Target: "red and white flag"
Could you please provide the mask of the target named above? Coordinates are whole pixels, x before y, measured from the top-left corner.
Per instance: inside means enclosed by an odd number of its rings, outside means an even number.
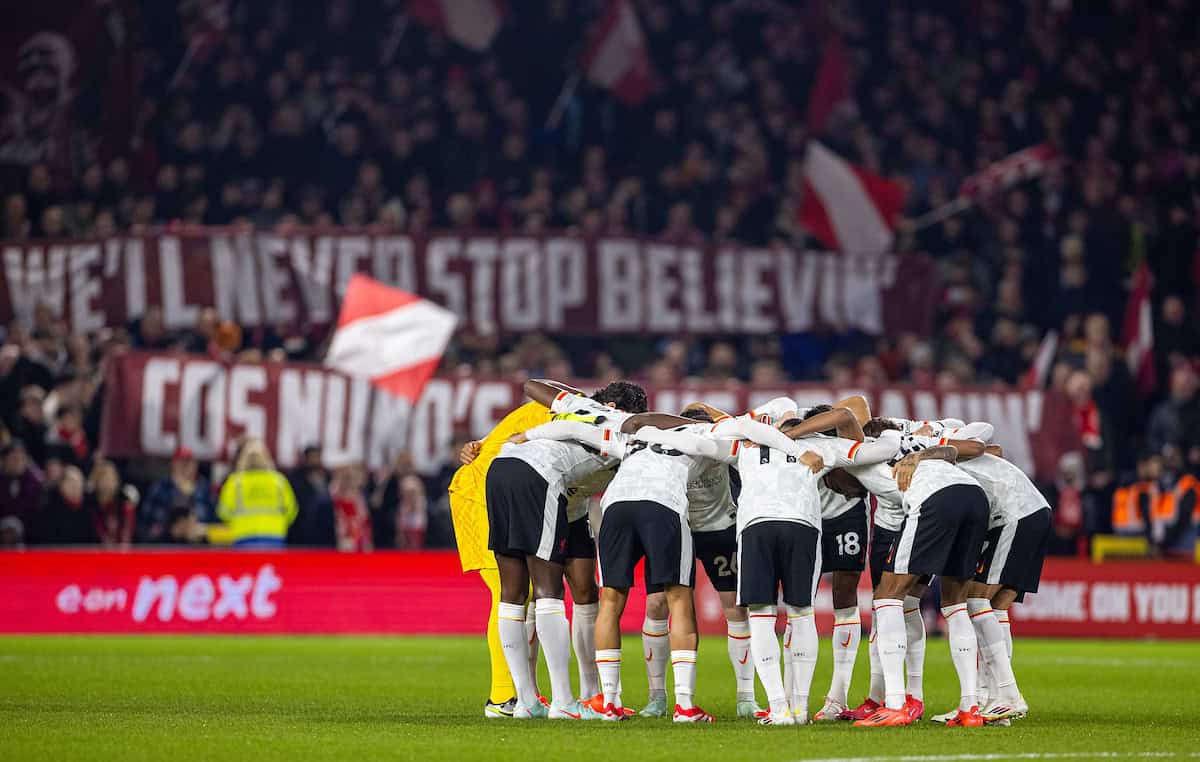
[[[581,60],[588,79],[597,85],[611,91],[616,98],[633,107],[645,100],[655,88],[656,77],[646,43],[632,4],[627,0],[609,0],[603,12],[594,24],[589,34],[590,40]]]
[[[816,141],[809,141],[804,165],[805,181],[804,197],[799,212],[799,221],[808,231],[830,249],[852,254],[880,254],[889,251],[892,245],[894,229],[904,204],[904,190],[901,185],[847,162]]]
[[[1123,330],[1123,342],[1126,347],[1126,360],[1139,396],[1147,396],[1153,392],[1157,382],[1155,364],[1153,354],[1153,323],[1151,293],[1151,276],[1148,264],[1143,262],[1134,276],[1133,289],[1126,307]]]
[[[223,42],[228,32],[230,13],[230,0],[215,0],[202,5],[200,16],[193,25],[186,50],[169,84],[169,89],[174,89],[193,70],[204,66]]]
[[[836,113],[853,107],[848,66],[844,44],[840,36],[836,36],[825,44],[822,59],[810,97],[807,113],[807,127],[809,135],[815,137],[824,133],[831,119]]]
[[[477,51],[487,50],[502,26],[505,15],[505,7],[500,0],[409,0],[408,13],[419,22],[439,30],[449,38],[467,48]]]
[[[1026,373],[1023,380],[1025,388],[1041,389],[1045,387],[1050,375],[1052,365],[1057,353],[1059,338],[1057,330],[1049,330],[1045,335],[1040,343],[1034,358],[1034,362]]]
[[[415,403],[429,378],[436,370],[457,322],[454,313],[424,298],[383,284],[364,275],[354,274],[348,284],[337,326],[325,359],[325,365],[352,376],[370,378],[375,386]]]
[[[1060,161],[1060,153],[1052,145],[1044,143],[1026,148],[1009,155],[993,163],[982,170],[968,177],[961,183],[958,196],[971,199],[985,198],[1020,182],[1040,176],[1051,166]]]

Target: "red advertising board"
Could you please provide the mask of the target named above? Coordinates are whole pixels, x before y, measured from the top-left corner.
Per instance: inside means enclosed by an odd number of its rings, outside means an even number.
[[[95,551],[32,551],[0,554],[0,633],[379,633],[384,634],[481,633],[485,624],[489,600],[487,590],[475,574],[462,574],[454,552],[347,554],[316,551],[260,552],[163,550],[114,553]],[[1040,593],[1014,609],[1014,627],[1021,635],[1042,636],[1200,638],[1200,566],[1149,562],[1113,563],[1099,566],[1076,560],[1048,561]],[[725,628],[720,602],[703,574],[699,574],[696,607],[702,633],[722,634]],[[645,596],[635,589],[622,624],[626,633],[640,630]],[[816,600],[819,631],[828,632],[832,623],[831,599],[824,583]],[[865,623],[869,621],[870,592],[864,578],[859,597]]]
[[[1200,565],[1176,562],[1152,561],[1116,561],[1100,564],[1071,559],[1050,559],[1046,563],[1038,593],[1012,608],[1013,627],[1023,635],[1042,636],[1115,637],[1200,638]]]

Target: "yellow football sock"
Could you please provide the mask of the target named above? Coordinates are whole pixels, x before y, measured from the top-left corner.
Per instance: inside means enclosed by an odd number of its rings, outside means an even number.
[[[500,581],[498,569],[493,568],[480,569],[480,576],[489,589],[492,598],[487,630],[487,636],[491,673],[491,683],[489,695],[489,701],[496,704],[501,704],[516,696],[516,693],[501,644],[498,629],[498,607],[500,600]]]

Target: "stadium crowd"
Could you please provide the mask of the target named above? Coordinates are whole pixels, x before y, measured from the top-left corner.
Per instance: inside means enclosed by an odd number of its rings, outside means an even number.
[[[751,339],[621,341],[460,335],[444,362],[484,377],[631,378],[666,385],[688,378],[758,382],[825,379],[840,388],[911,382],[947,388],[1024,383],[1046,332],[1060,336],[1047,383],[1070,396],[1085,446],[1083,458],[1064,458],[1055,485],[1058,552],[1074,552],[1088,534],[1111,529],[1113,492],[1134,482],[1170,492],[1181,476],[1200,471],[1200,257],[1200,145],[1194,113],[1200,93],[1200,41],[1185,0],[939,4],[836,3],[820,25],[796,5],[768,0],[636,2],[659,82],[650,100],[630,108],[588,83],[562,91],[598,5],[554,0],[513,10],[489,52],[474,54],[408,18],[397,1],[239,4],[207,58],[180,68],[187,41],[212,3],[201,1],[145,7],[142,94],[135,131],[94,136],[69,162],[4,166],[3,240],[110,234],[160,224],[363,226],[413,233],[433,229],[642,233],[676,241],[814,244],[797,222],[804,147],[815,136],[855,163],[903,182],[909,194],[896,248],[933,256],[939,276],[927,294],[937,307],[937,332],[888,338],[835,332]],[[113,464],[97,452],[100,373],[107,359],[129,347],[177,348],[258,359],[319,357],[321,336],[299,341],[222,324],[206,311],[193,331],[168,334],[153,308],[128,329],[73,336],[45,309],[28,325],[8,325],[0,351],[1,531],[4,543],[97,541],[110,546],[195,539],[180,518],[214,521],[212,468],[179,451],[170,464]],[[377,475],[345,468],[330,475],[314,461],[288,476],[301,508],[290,540],[347,547],[416,547],[448,541],[443,495],[449,474],[421,480],[404,461]],[[1057,146],[1066,163],[933,226],[916,229],[909,221],[952,200],[965,176],[1014,151],[1045,141]],[[802,118],[830,29],[844,35],[855,72],[854,109],[838,113],[826,135],[808,136]],[[1132,273],[1145,261],[1153,274],[1155,385],[1139,389],[1125,362],[1122,331]],[[353,515],[369,515],[372,532],[345,539]],[[560,119],[546,121],[561,93]]]

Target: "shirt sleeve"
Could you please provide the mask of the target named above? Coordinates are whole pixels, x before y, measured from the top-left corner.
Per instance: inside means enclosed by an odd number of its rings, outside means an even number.
[[[553,413],[560,413],[569,409],[571,405],[578,401],[581,395],[567,391],[560,391],[553,400],[550,408]]]
[[[634,436],[635,439],[678,451],[688,455],[720,460],[722,449],[719,440],[691,432],[672,429],[660,429],[653,427],[641,427]]]
[[[751,420],[761,415],[769,416],[767,423],[776,423],[785,415],[791,412],[798,412],[798,406],[795,400],[784,396],[775,398],[755,407],[747,413]]]
[[[942,436],[947,439],[974,439],[985,443],[990,442],[994,434],[994,426],[986,422],[978,421],[956,427],[947,427],[943,432]]]
[[[856,442],[852,440],[839,439],[838,441],[850,444],[846,457],[852,465],[866,465],[884,462],[895,456],[900,448],[900,433],[894,430],[885,430],[879,437],[872,441]]]
[[[588,445],[604,453],[607,447],[613,440],[613,433],[611,429],[596,426],[576,420],[563,419],[549,422],[528,430],[525,434],[526,438],[531,440],[544,439],[561,441],[571,440]]]
[[[801,451],[794,440],[773,427],[757,421],[739,417],[725,420],[714,425],[710,430],[712,437],[720,439],[729,439],[733,438],[749,440],[763,446],[771,447],[787,454],[798,455]]]

